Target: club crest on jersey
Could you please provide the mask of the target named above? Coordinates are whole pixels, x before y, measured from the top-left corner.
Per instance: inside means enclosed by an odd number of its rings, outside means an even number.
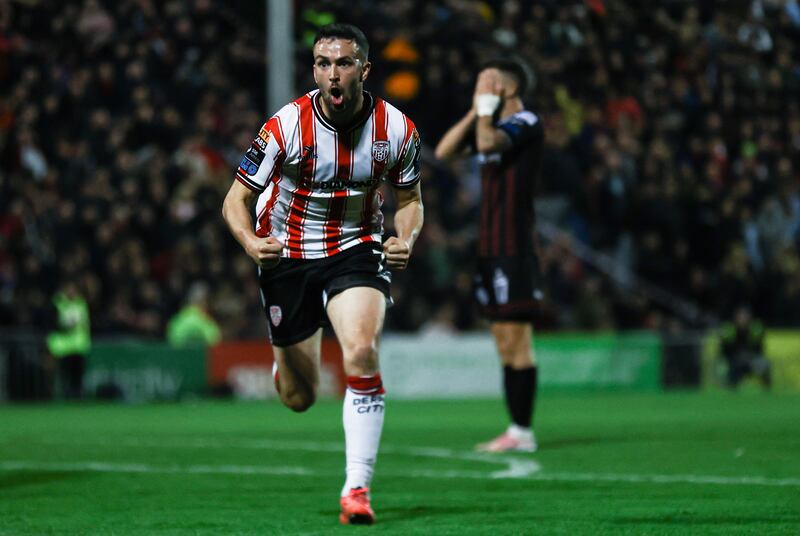
[[[282,320],[282,311],[280,306],[270,306],[269,311],[271,323],[276,327],[279,325]]]
[[[389,155],[389,151],[390,145],[389,141],[375,141],[372,145],[372,153],[373,159],[377,162],[382,162],[386,161]]]

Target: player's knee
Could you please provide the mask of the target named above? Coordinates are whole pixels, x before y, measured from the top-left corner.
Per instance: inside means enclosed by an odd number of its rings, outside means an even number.
[[[503,362],[507,364],[511,364],[513,360],[514,356],[514,346],[510,340],[506,339],[496,340],[496,347],[499,354]]]
[[[520,344],[520,341],[510,338],[506,338],[501,340],[497,341],[497,348],[498,352],[506,363],[513,364],[523,358],[528,354],[528,350],[526,346]]]
[[[519,341],[504,341],[498,343],[497,347],[501,360],[504,365],[509,365],[517,369],[527,368],[535,364],[531,349],[527,344],[520,344]]]
[[[315,396],[303,396],[301,397],[294,397],[284,401],[285,405],[294,412],[301,413],[306,411],[312,407],[315,401]]]
[[[516,353],[511,360],[510,364],[513,368],[518,370],[525,369],[536,365],[535,360],[531,355],[530,352],[521,351]]]
[[[316,392],[313,390],[299,389],[295,389],[285,393],[281,393],[281,399],[284,405],[293,411],[298,412],[298,413],[307,411],[316,402]]]
[[[371,342],[366,343],[357,343],[348,345],[344,350],[345,359],[349,373],[360,375],[365,375],[374,373],[377,369],[378,359],[378,354],[376,345]]]

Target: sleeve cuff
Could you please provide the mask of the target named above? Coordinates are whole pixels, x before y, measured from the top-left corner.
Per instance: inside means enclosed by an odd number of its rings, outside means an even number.
[[[236,178],[237,180],[250,190],[261,193],[266,189],[259,186],[253,182],[242,176],[241,174],[237,173]]]
[[[415,179],[409,182],[401,183],[399,184],[391,182],[392,187],[400,189],[408,189],[413,187],[418,183],[419,183],[421,179],[421,175],[418,175]]]

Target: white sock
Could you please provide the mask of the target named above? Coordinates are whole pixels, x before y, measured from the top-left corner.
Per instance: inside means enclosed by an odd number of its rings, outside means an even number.
[[[377,456],[384,419],[384,394],[379,374],[373,377],[348,379],[348,387],[345,393],[343,408],[343,423],[346,446],[346,481],[342,490],[342,496],[347,495],[352,488],[362,487],[367,488],[370,484]]]
[[[532,440],[533,436],[531,428],[522,427],[518,425],[512,423],[507,429],[507,433],[513,438],[519,440]]]

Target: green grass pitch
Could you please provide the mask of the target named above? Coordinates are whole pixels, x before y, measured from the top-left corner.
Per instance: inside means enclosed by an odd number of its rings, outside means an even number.
[[[546,395],[539,398],[536,425],[541,451],[532,455],[477,455],[471,447],[501,430],[505,417],[500,401],[387,401],[386,425],[372,494],[378,522],[374,527],[342,527],[338,525],[338,495],[343,479],[341,407],[338,401],[322,401],[305,414],[295,415],[275,402],[210,402],[140,405],[46,405],[0,406],[0,535],[297,535],[301,534],[572,535],[800,534],[800,395],[714,393]]]

